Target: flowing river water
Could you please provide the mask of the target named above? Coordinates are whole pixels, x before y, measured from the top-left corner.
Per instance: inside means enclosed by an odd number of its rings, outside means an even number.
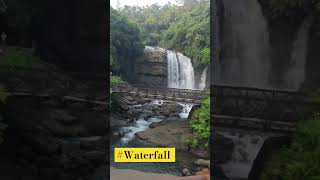
[[[177,175],[181,175],[182,168],[195,169],[193,163],[196,159],[195,157],[191,156],[189,152],[179,151],[176,153],[177,157],[176,156],[177,162],[175,163],[114,163],[113,158],[113,149],[116,147],[148,147],[152,146],[136,137],[136,133],[144,131],[150,128],[149,125],[155,122],[160,122],[164,120],[164,116],[156,116],[156,115],[146,118],[139,118],[131,119],[129,124],[119,129],[121,136],[121,138],[112,142],[110,153],[111,151],[111,166],[115,168],[122,169],[131,169],[140,171],[148,173],[159,173]],[[177,102],[178,105],[182,106],[181,110],[178,112],[180,117],[179,120],[186,121],[192,108],[195,105],[186,103],[181,103]],[[166,101],[160,100],[155,100],[144,104],[134,105],[129,108],[134,109],[139,109],[144,108],[161,106],[165,105]],[[171,146],[174,147],[174,144]]]
[[[180,175],[183,168],[187,168],[192,171],[196,169],[193,163],[197,158],[193,156],[189,152],[177,151],[176,156],[177,163],[113,163],[113,151],[114,147],[150,147],[150,145],[139,139],[136,135],[137,133],[145,131],[150,128],[151,123],[158,123],[169,117],[154,114],[150,116],[127,119],[130,123],[118,130],[121,135],[121,138],[113,142],[111,148],[111,166],[117,168],[130,169],[153,173],[163,173],[167,174]],[[166,52],[167,56],[168,82],[168,88],[200,90],[204,90],[206,87],[208,68],[199,71],[201,77],[197,77],[191,59],[181,53],[170,50],[166,50],[161,48],[156,48]],[[138,111],[142,114],[153,110],[158,107],[166,108],[167,104],[167,101],[161,100],[151,100],[153,101],[143,104],[133,105],[129,107],[129,111]],[[170,102],[175,104],[178,108],[175,109],[177,114],[173,117],[174,121],[186,121],[191,111],[194,104],[178,102]],[[155,47],[146,46],[145,51],[155,51]],[[175,148],[175,143],[170,146]]]

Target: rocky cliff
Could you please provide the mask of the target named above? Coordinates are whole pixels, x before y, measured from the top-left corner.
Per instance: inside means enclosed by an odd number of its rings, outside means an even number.
[[[167,86],[167,76],[168,72],[167,67],[167,53],[165,49],[159,48],[155,48],[147,47],[144,52],[144,54],[143,58],[137,61],[135,65],[135,69],[136,83],[141,84],[153,86]]]

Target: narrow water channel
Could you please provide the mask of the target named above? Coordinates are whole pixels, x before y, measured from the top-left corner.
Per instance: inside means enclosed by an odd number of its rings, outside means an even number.
[[[234,142],[234,147],[231,160],[226,163],[221,165],[224,173],[228,178],[248,178],[251,169],[254,161],[257,155],[262,147],[265,140],[271,137],[280,136],[280,134],[274,133],[269,133],[258,131],[249,131],[230,129],[217,129],[218,133],[226,138],[230,139]]]
[[[122,137],[112,142],[110,153],[111,153],[111,166],[116,168],[123,169],[131,169],[140,171],[148,173],[159,173],[177,175],[181,175],[182,168],[187,168],[190,170],[195,169],[193,162],[197,159],[188,152],[181,151],[177,151],[176,156],[177,162],[173,163],[115,163],[113,159],[113,149],[116,147],[152,147],[152,145],[145,142],[136,137],[136,133],[138,133],[149,129],[151,124],[163,121],[167,117],[159,115],[151,115],[153,116],[147,117],[134,118],[129,120],[130,122],[129,124],[119,129],[121,136]],[[159,107],[165,108],[167,102],[163,100],[154,100],[148,103],[130,106],[130,110],[142,111],[142,112]],[[177,109],[176,109],[179,116],[172,120],[186,121],[192,108],[195,104],[184,103],[180,103],[176,102],[177,105],[182,107]],[[174,145],[171,146],[174,147]]]

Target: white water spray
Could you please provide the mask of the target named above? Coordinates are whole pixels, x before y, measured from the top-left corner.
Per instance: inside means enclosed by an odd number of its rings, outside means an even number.
[[[203,72],[201,76],[199,87],[199,90],[204,90],[206,86],[207,76],[208,67],[206,67]]]
[[[187,57],[180,53],[177,53],[169,50],[167,51],[168,65],[168,86],[169,88],[190,89],[196,89],[195,84],[195,78],[194,69],[192,65],[191,60]]]

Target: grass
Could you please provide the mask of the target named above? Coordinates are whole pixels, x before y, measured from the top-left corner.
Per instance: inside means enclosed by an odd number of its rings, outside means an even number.
[[[203,100],[199,109],[195,110],[196,111],[192,114],[191,121],[191,125],[193,133],[193,136],[189,143],[193,148],[195,148],[200,145],[204,145],[204,146],[208,147],[210,138],[210,95]]]
[[[35,64],[39,64],[41,61],[39,58],[34,56],[32,50],[30,49],[24,48],[8,47],[5,51],[0,60],[0,66],[18,67],[21,68],[30,68],[34,66]]]

